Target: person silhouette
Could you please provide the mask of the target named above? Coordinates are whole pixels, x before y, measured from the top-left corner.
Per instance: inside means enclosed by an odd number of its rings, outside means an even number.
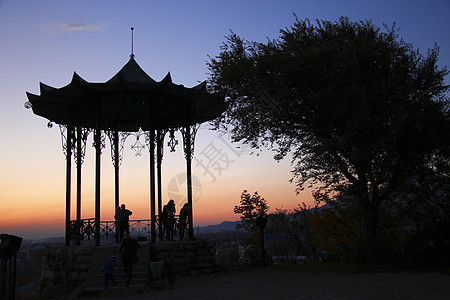
[[[174,240],[174,227],[176,222],[175,217],[175,205],[174,200],[171,199],[167,204],[167,217],[166,238],[167,240],[172,241]]]
[[[113,286],[116,286],[117,284],[114,277],[114,269],[117,263],[116,258],[115,256],[111,256],[110,258],[106,260],[102,268],[102,270],[104,274],[104,281],[105,289],[107,289],[109,281],[110,279],[112,282]]]
[[[129,234],[125,233],[119,249],[119,252],[121,257],[124,270],[127,276],[127,280],[126,285],[128,287],[132,278],[132,271],[134,263],[138,260],[137,252],[140,247],[139,243],[134,239],[131,238]]]
[[[132,215],[132,212],[126,208],[125,204],[122,204],[120,208],[121,209],[116,210],[116,215],[115,217],[117,221],[119,230],[119,241],[122,241],[125,233],[129,234],[129,216]]]
[[[180,238],[181,241],[184,237],[184,234],[187,227],[188,213],[188,203],[185,203],[180,211],[179,218],[178,226]]]
[[[167,205],[164,205],[163,208],[160,222],[163,222],[161,223],[163,227],[163,232],[165,232],[165,233],[166,240],[168,235],[167,233],[169,225],[168,222],[168,210]]]

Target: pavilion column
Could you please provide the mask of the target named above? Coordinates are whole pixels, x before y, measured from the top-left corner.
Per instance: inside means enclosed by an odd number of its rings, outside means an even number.
[[[101,164],[101,131],[98,127],[94,132],[94,141],[96,154],[95,157],[95,209],[94,234],[95,242],[95,246],[100,246],[100,186],[101,180],[100,182]]]
[[[115,183],[114,190],[114,206],[113,211],[115,217],[116,210],[119,206],[120,200],[120,195],[119,191],[120,189],[119,172],[121,161],[121,155],[123,147],[123,142],[124,144],[126,137],[130,134],[119,133],[119,130],[107,130],[106,133],[110,140],[111,146],[111,153],[112,163],[114,167],[114,179]],[[118,225],[115,221],[115,238],[116,242],[119,242],[119,234]],[[124,137],[120,140],[120,136]]]
[[[156,225],[155,202],[156,198],[155,191],[155,130],[151,129],[149,135],[149,147],[150,159],[149,157],[150,165],[150,207],[151,229],[151,243],[156,243]]]
[[[65,234],[65,246],[68,247],[70,246],[71,233],[70,226],[70,218],[71,196],[71,166],[72,148],[72,144],[73,126],[67,125],[66,148],[66,211]]]
[[[76,216],[77,238],[81,239],[80,236],[81,211],[81,186],[82,172],[82,130],[81,126],[77,126],[76,131],[77,135],[76,136],[76,158],[77,170],[77,174],[76,205]]]
[[[191,167],[192,163],[191,142],[191,136],[190,127],[186,127],[186,134],[187,134],[186,138],[187,146],[186,160],[187,174],[187,184],[188,206],[188,218],[189,222],[188,227],[189,238],[192,239],[194,238],[193,223],[193,214],[192,191],[192,174]]]
[[[192,127],[192,133],[191,130],[191,126],[187,126],[182,130],[184,143],[184,148],[186,161],[187,183],[187,188],[188,210],[188,233],[190,239],[194,239],[193,218],[193,204],[192,197],[193,199],[192,186],[192,167],[191,169],[194,144],[195,136],[197,128],[195,124]]]
[[[157,153],[156,151],[157,159],[157,180],[158,198],[158,224],[159,240],[162,241],[163,237],[163,229],[161,221],[162,205],[162,169],[163,147],[163,142],[165,134],[165,130],[157,130],[157,147],[156,145]]]
[[[119,135],[118,131],[114,131],[113,133],[114,153],[114,159],[115,179],[115,210],[119,205]]]
[[[114,216],[117,208],[120,204],[119,199],[119,163],[120,165],[119,158],[119,133],[117,130],[113,132],[113,139],[114,157],[115,187],[115,197]],[[114,225],[116,225],[115,236],[116,242],[119,242],[119,232],[117,224]]]

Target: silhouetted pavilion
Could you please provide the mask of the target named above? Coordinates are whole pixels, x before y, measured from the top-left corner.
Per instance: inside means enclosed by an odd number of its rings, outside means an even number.
[[[194,144],[196,132],[200,124],[218,117],[228,107],[223,96],[206,92],[206,81],[190,89],[173,83],[169,72],[159,83],[147,75],[136,62],[132,53],[127,64],[114,76],[106,82],[102,83],[87,82],[74,72],[71,82],[62,88],[56,88],[40,83],[40,96],[26,92],[29,100],[24,106],[32,109],[34,113],[49,120],[49,127],[53,122],[59,125],[63,141],[63,150],[66,157],[66,245],[69,246],[71,233],[70,218],[71,196],[71,159],[73,151],[77,168],[77,201],[76,218],[79,223],[81,216],[81,167],[83,162],[87,137],[90,132],[94,132],[95,162],[95,216],[94,233],[96,246],[100,244],[100,171],[101,151],[104,147],[104,135],[108,136],[111,142],[112,159],[115,170],[115,207],[119,206],[119,167],[122,159],[121,155],[126,137],[132,134],[145,134],[150,156],[150,195],[151,241],[156,241],[155,183],[157,176],[158,192],[158,216],[161,215],[161,166],[163,154],[163,143],[165,135],[169,133],[170,140],[168,144],[172,152],[176,143],[174,132],[180,130],[183,138],[187,172],[187,195],[189,207],[189,219],[188,230],[190,238],[193,239],[192,196],[191,163],[194,151]],[[155,160],[157,165],[157,174],[155,174]]]

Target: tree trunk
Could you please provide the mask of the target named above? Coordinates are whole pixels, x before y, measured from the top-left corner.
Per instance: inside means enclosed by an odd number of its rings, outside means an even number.
[[[368,195],[364,195],[361,202],[362,234],[362,255],[361,259],[365,262],[376,262],[379,255],[378,250],[377,227],[379,219],[378,210],[378,205],[373,204],[375,203],[374,199],[369,199]]]

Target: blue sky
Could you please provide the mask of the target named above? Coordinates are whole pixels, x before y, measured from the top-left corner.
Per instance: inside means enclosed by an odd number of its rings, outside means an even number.
[[[371,19],[377,26],[397,24],[400,28],[400,36],[424,53],[436,43],[440,46],[440,65],[450,65],[450,17],[450,0],[414,1],[399,0],[383,1],[305,1],[112,1],[22,1],[0,0],[0,209],[4,223],[0,218],[0,231],[23,233],[8,225],[26,219],[38,224],[48,221],[47,211],[51,212],[56,232],[63,232],[65,160],[61,150],[60,134],[57,128],[47,129],[47,120],[34,115],[22,105],[27,101],[25,92],[39,93],[39,81],[58,88],[68,84],[74,71],[88,81],[101,82],[111,78],[128,61],[131,50],[131,38],[130,27],[134,27],[134,54],[139,65],[155,80],[160,80],[170,71],[174,82],[190,87],[207,78],[207,57],[217,55],[225,36],[232,30],[243,38],[256,41],[277,38],[280,30],[295,23],[294,13],[300,18],[336,20],[341,16],[347,16],[353,21]],[[213,144],[227,155],[229,164],[222,172],[213,174],[194,163],[193,170],[202,185],[202,191],[194,210],[198,226],[237,218],[232,212],[242,190],[257,191],[267,199],[272,210],[283,207],[289,209],[304,201],[312,204],[310,195],[306,192],[299,196],[295,195],[295,186],[289,183],[290,175],[289,161],[275,163],[270,149],[252,157],[249,150],[245,151],[202,126],[196,140],[196,156],[201,157],[202,150]],[[129,207],[148,212],[148,208],[138,203],[148,202],[148,156],[136,157],[129,148],[132,142],[126,144],[124,162],[121,168],[121,193]],[[104,152],[102,166],[102,218],[110,219],[112,208],[112,170],[108,148]],[[89,148],[83,170],[83,188],[85,200],[83,215],[89,218],[93,186],[93,150]],[[166,152],[165,161],[164,188],[167,197],[169,181],[185,170],[180,146],[175,154]]]

